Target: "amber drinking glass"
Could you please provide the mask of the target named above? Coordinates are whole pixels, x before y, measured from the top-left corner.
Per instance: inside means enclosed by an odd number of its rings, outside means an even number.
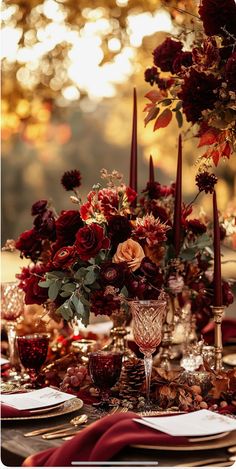
[[[19,377],[14,369],[14,365],[16,364],[15,349],[16,331],[16,327],[17,323],[21,318],[24,311],[24,299],[25,295],[23,291],[20,289],[17,281],[13,282],[5,282],[1,283],[1,316],[2,322],[6,329],[8,337],[9,349],[9,360],[13,370],[9,373],[10,379],[18,379]]]
[[[30,384],[34,387],[36,379],[41,367],[44,363],[46,359],[48,350],[49,340],[49,334],[45,333],[36,333],[17,337],[17,342],[19,355],[21,362],[23,366],[28,372],[31,380]]]
[[[100,407],[109,405],[109,399],[110,389],[115,385],[118,380],[120,376],[122,364],[122,354],[118,352],[106,351],[101,351],[93,352],[89,354],[88,368],[91,379],[95,387],[99,389],[101,398]]]
[[[133,326],[132,324],[134,340],[140,350],[144,355],[144,362],[146,381],[146,407],[150,407],[150,387],[152,368],[152,355],[161,341],[162,337],[162,326],[166,313],[167,301],[165,295],[160,295],[159,300],[136,300],[130,301],[130,305],[133,321]]]

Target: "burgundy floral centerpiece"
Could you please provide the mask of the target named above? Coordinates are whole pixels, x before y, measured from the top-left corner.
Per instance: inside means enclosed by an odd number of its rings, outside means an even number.
[[[172,296],[178,297],[180,305],[190,300],[200,328],[209,322],[213,293],[213,283],[210,268],[212,257],[212,225],[206,217],[191,218],[192,205],[181,204],[180,252],[176,260],[173,231],[175,185],[164,186],[157,182],[148,183],[135,208],[133,204],[137,194],[122,182],[122,177],[116,170],[109,174],[106,170],[101,170],[101,178],[106,181],[105,188],[96,183],[88,194],[86,202],[82,202],[78,191],[81,181],[81,176],[78,170],[65,172],[61,180],[62,184],[66,191],[74,191],[71,200],[77,208],[62,211],[58,216],[45,199],[37,202],[32,206],[33,228],[21,234],[15,244],[22,256],[29,259],[29,266],[24,268],[17,276],[24,291],[26,304],[44,304],[53,317],[70,321],[75,317],[81,319],[84,324],[88,324],[90,312],[109,316],[124,305],[126,299],[157,300],[163,287]],[[213,192],[216,179],[214,175],[204,173],[198,176],[199,191]],[[233,299],[228,282],[223,283],[224,305],[229,304]]]

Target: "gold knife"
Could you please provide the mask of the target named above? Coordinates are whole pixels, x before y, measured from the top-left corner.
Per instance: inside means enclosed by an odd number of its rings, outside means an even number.
[[[75,435],[81,431],[83,429],[79,430],[74,430],[72,429],[71,431],[59,432],[52,433],[43,435],[42,436],[43,439],[48,440],[54,439],[61,438],[69,436],[71,436]]]

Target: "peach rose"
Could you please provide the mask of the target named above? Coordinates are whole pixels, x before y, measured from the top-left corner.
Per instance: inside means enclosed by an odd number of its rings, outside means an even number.
[[[137,270],[140,266],[142,260],[145,256],[144,250],[143,249],[139,243],[131,239],[129,239],[124,242],[119,244],[117,248],[117,250],[114,256],[113,257],[113,263],[127,262],[129,268],[133,271]]]

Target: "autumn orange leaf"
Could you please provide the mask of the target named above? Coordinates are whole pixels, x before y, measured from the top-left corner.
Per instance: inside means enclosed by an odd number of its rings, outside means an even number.
[[[144,120],[145,126],[146,127],[147,123],[156,118],[159,112],[160,108],[157,107],[152,105],[153,106],[152,109],[150,109],[147,115]]]
[[[165,109],[158,117],[156,120],[154,127],[154,131],[160,128],[164,128],[167,127],[170,122],[172,118],[172,111],[169,109]]]
[[[211,145],[217,142],[218,140],[218,132],[212,129],[205,132],[200,138],[200,140],[198,146],[199,147],[206,145]]]
[[[148,92],[145,96],[146,97],[155,104],[159,101],[163,99],[163,96],[166,96],[166,92],[164,95],[160,91],[154,90],[152,90]]]

